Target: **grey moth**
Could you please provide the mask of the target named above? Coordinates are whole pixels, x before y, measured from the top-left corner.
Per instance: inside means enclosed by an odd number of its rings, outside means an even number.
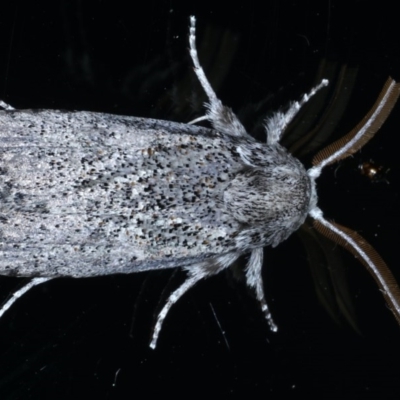
[[[361,148],[378,130],[390,113],[400,93],[400,86],[389,77],[374,106],[361,122],[346,136],[319,152],[313,160],[313,167],[308,170],[279,143],[282,134],[305,102],[329,82],[324,80],[283,112],[276,113],[265,121],[267,143],[260,143],[248,134],[232,110],[222,104],[209,83],[199,62],[195,40],[195,17],[190,18],[189,46],[195,73],[208,98],[205,115],[188,124],[91,112],[69,112],[54,110],[16,110],[3,102],[0,113],[1,135],[0,166],[0,275],[33,278],[28,284],[16,292],[1,308],[0,317],[21,296],[36,285],[60,277],[78,278],[172,268],[181,268],[187,272],[187,280],[171,294],[158,316],[150,347],[155,348],[162,324],[171,306],[199,281],[230,267],[241,255],[250,255],[245,272],[247,285],[253,289],[271,329],[277,331],[266,302],[262,277],[263,251],[264,246],[276,246],[298,229],[308,216],[313,219],[315,229],[351,251],[375,278],[393,314],[400,322],[400,291],[389,269],[373,248],[355,232],[325,219],[317,204],[316,181],[324,167],[347,157]],[[201,120],[210,121],[212,129],[194,125]]]

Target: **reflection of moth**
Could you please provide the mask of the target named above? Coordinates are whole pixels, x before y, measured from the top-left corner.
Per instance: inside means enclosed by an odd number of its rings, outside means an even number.
[[[87,112],[66,112],[47,110],[15,110],[4,104],[5,111],[0,112],[1,135],[0,166],[0,275],[33,277],[31,282],[16,293],[0,310],[0,315],[19,297],[33,286],[56,277],[83,277],[180,267],[187,271],[189,277],[170,297],[158,317],[151,344],[154,349],[163,322],[171,306],[198,281],[228,267],[243,254],[251,254],[246,270],[247,285],[254,290],[272,330],[276,330],[265,300],[261,271],[264,245],[276,246],[300,227],[308,215],[315,219],[315,229],[352,251],[374,276],[396,316],[400,314],[399,291],[387,267],[374,250],[356,233],[324,219],[318,207],[315,180],[325,166],[348,156],[362,147],[376,132],[389,114],[400,92],[400,86],[389,78],[374,106],[360,124],[346,136],[318,153],[314,159],[314,166],[308,171],[279,144],[281,135],[305,102],[328,82],[323,81],[299,102],[294,102],[285,113],[279,112],[266,121],[267,143],[260,143],[250,136],[232,111],[218,100],[199,63],[195,43],[195,20],[192,16],[190,31],[190,52],[197,76],[209,99],[206,115],[192,122],[209,120],[214,129],[208,129],[189,124]]]

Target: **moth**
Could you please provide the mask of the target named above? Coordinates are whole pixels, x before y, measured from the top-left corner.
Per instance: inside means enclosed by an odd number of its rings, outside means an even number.
[[[71,112],[52,110],[16,110],[4,103],[0,116],[0,275],[34,278],[10,298],[0,310],[0,316],[20,297],[34,286],[55,278],[66,277],[78,278],[172,268],[181,268],[187,272],[187,280],[171,294],[158,316],[150,345],[154,349],[163,323],[172,305],[199,281],[226,269],[242,255],[250,255],[245,272],[247,285],[253,289],[272,331],[277,330],[266,302],[262,278],[263,250],[265,246],[275,247],[299,228],[308,216],[313,219],[315,229],[346,248],[355,255],[375,278],[395,317],[400,323],[400,291],[389,269],[373,248],[355,232],[325,219],[317,204],[316,180],[325,166],[346,158],[361,148],[378,130],[390,113],[400,93],[400,85],[389,78],[373,107],[360,123],[347,135],[318,153],[313,160],[313,167],[308,170],[279,143],[282,134],[304,104],[319,90],[328,84],[326,79],[299,100],[292,103],[286,112],[278,112],[265,121],[267,143],[260,143],[250,136],[231,109],[223,105],[214,92],[199,62],[195,41],[195,16],[190,18],[189,46],[195,73],[208,98],[205,115],[188,124],[91,112]],[[210,121],[212,129],[194,125],[201,120]]]

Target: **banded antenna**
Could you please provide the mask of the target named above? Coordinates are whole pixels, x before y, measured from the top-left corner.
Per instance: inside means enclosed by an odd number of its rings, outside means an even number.
[[[308,213],[314,220],[314,227],[320,233],[346,249],[356,257],[366,268],[376,281],[397,321],[400,325],[400,289],[393,275],[386,264],[376,251],[366,240],[353,230],[325,219],[322,212],[316,204],[316,193],[314,204]],[[360,149],[371,139],[380,128],[390,114],[400,94],[400,85],[389,76],[374,105],[361,121],[345,136],[318,152],[313,159],[313,166],[307,172],[314,184],[315,191],[315,180],[325,166],[346,158]]]

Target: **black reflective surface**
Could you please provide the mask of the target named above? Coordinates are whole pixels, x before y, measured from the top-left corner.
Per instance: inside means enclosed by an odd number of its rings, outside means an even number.
[[[83,398],[112,399],[141,398],[152,394],[194,396],[201,393],[220,395],[260,395],[266,398],[298,397],[304,394],[318,398],[397,398],[400,393],[399,372],[400,330],[371,277],[351,255],[341,254],[354,309],[358,334],[338,313],[338,325],[318,300],[303,244],[295,235],[276,249],[266,249],[264,275],[266,295],[280,331],[271,333],[253,297],[227,272],[197,285],[168,314],[155,352],[147,348],[155,317],[167,294],[181,282],[184,274],[170,271],[79,280],[59,279],[35,288],[16,303],[0,321],[0,399]],[[344,64],[357,73],[344,115],[334,123],[336,137],[346,133],[368,112],[388,75],[400,81],[397,14],[383,2],[351,1],[344,3],[336,1],[281,1],[249,2],[227,10],[215,4],[150,1],[136,5],[105,1],[19,2],[0,13],[0,98],[18,108],[55,108],[96,111],[168,119],[185,122],[201,115],[202,94],[193,75],[187,49],[188,15],[197,15],[199,57],[220,98],[240,115],[250,130],[261,116],[298,97],[314,84],[320,70],[334,70],[332,85]],[[375,247],[400,281],[398,266],[399,151],[397,141],[400,119],[398,105],[377,136],[352,158],[325,170],[318,182],[320,205],[327,217],[355,229]],[[385,169],[386,179],[377,182],[360,173],[358,166],[372,161]],[[0,278],[0,297],[2,301],[23,282],[17,279]],[[310,154],[305,149],[303,161],[309,166]],[[308,119],[317,120],[319,115],[306,114]]]

